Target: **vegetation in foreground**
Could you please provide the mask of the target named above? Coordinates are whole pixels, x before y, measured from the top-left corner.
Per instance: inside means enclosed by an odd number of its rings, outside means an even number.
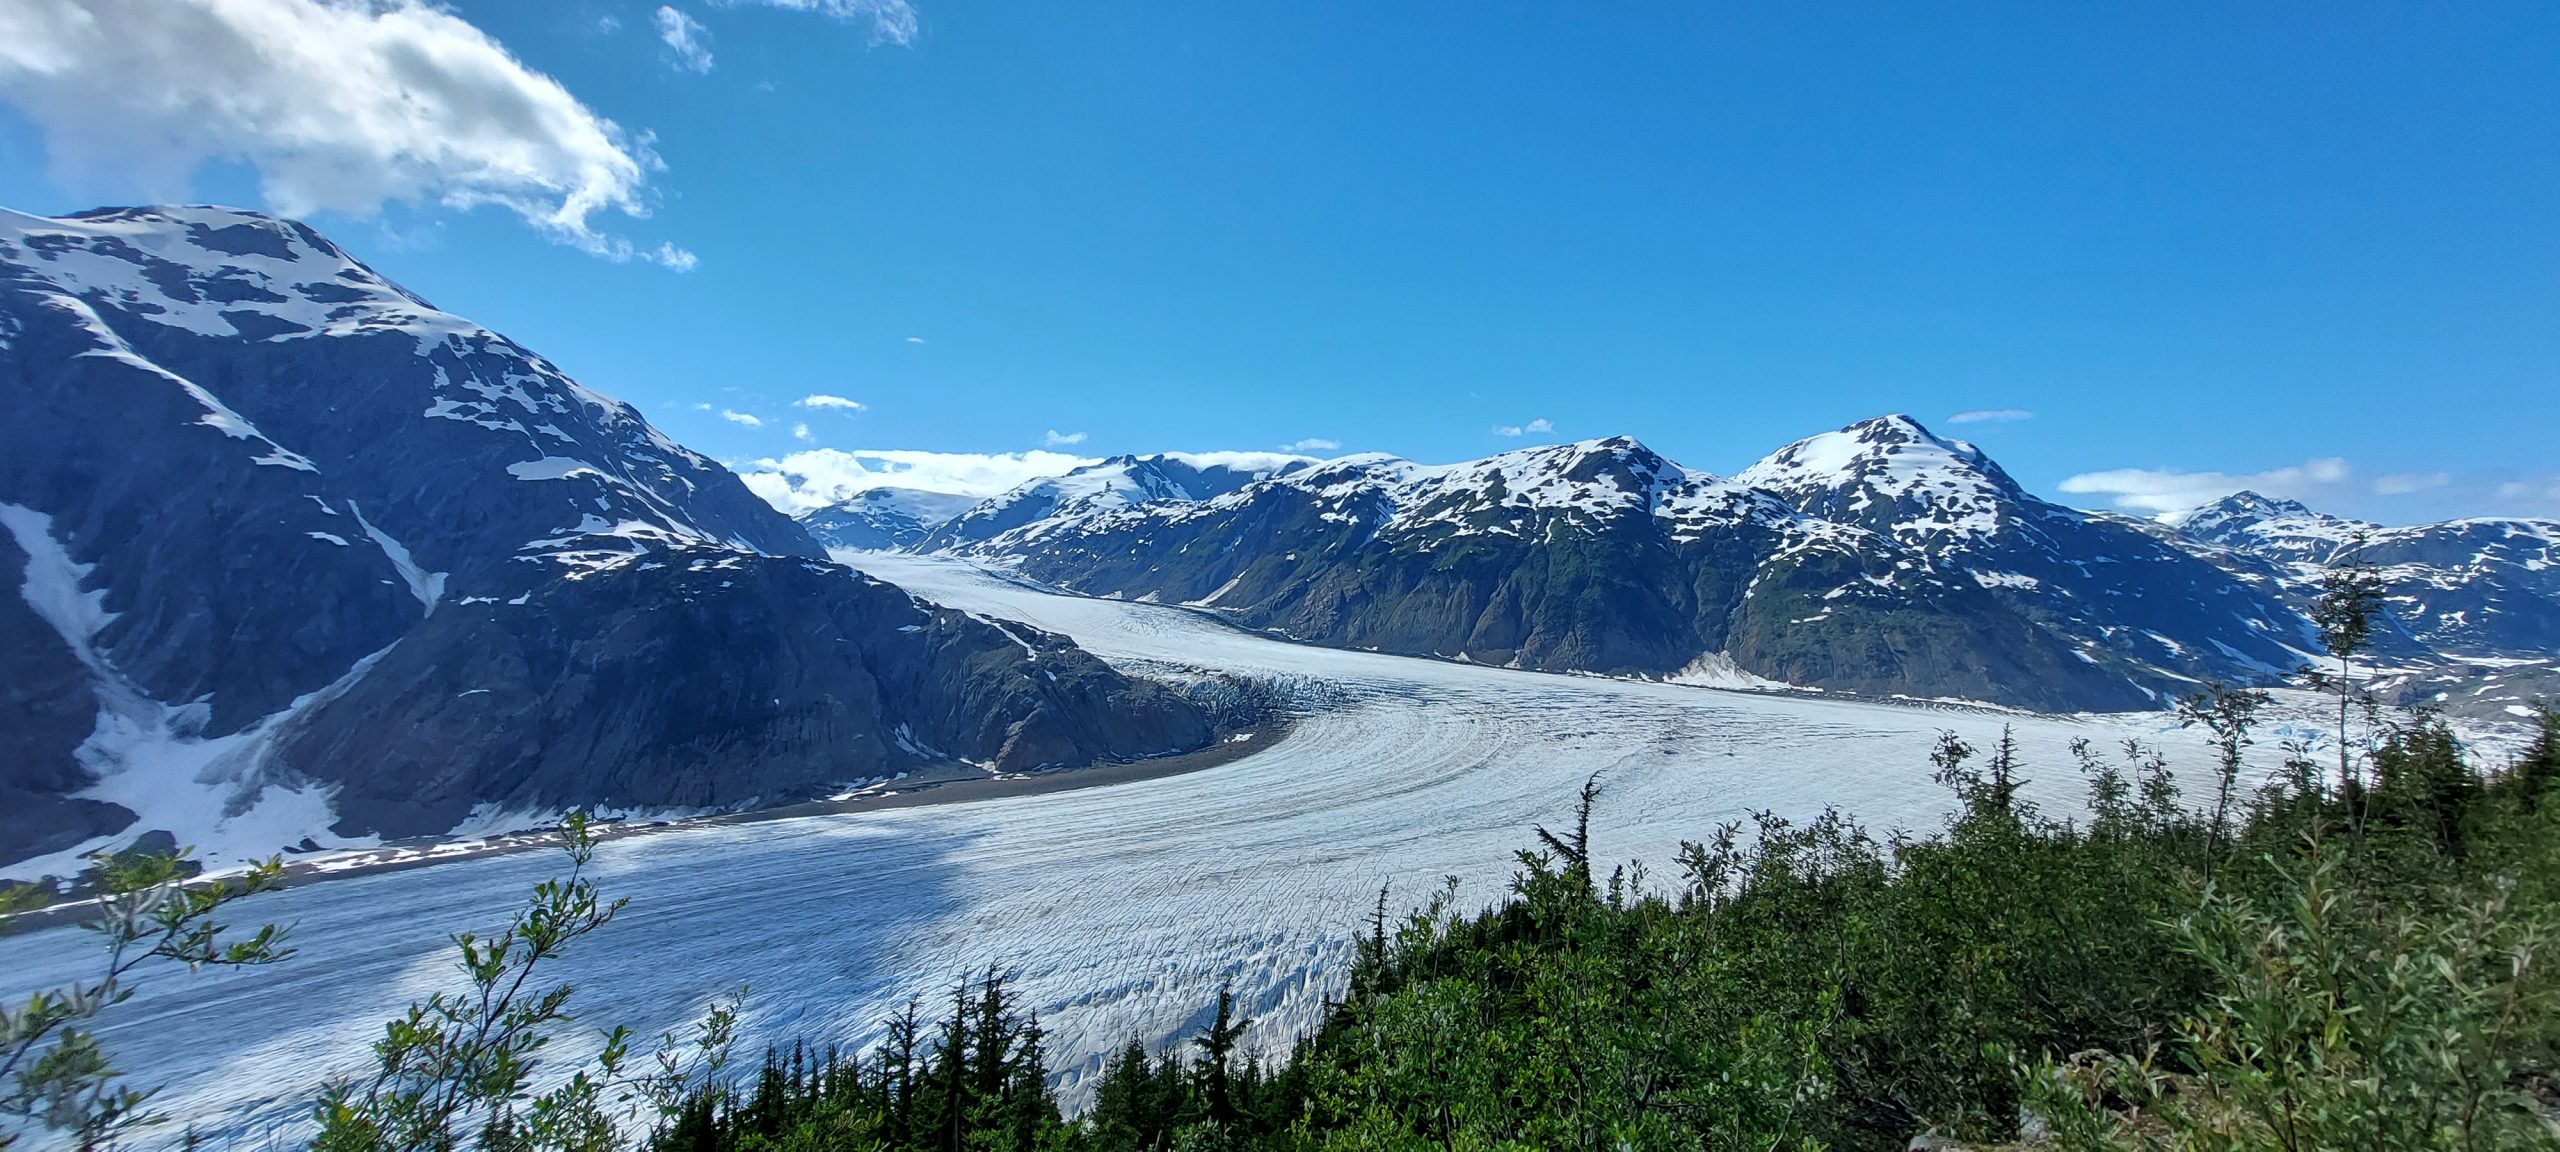
[[[618,911],[581,872],[592,841],[573,823],[569,875],[546,884],[497,938],[457,937],[464,982],[386,1025],[369,1075],[314,1087],[315,1149],[647,1149],[653,1152],[815,1152],[840,1149],[1899,1148],[1930,1140],[2080,1149],[2473,1149],[2560,1147],[2551,1119],[2560,1032],[2550,960],[2560,882],[2560,711],[2521,761],[2484,776],[2437,721],[2393,725],[2340,785],[2298,752],[2266,787],[2236,796],[2256,698],[2214,692],[2186,713],[2224,752],[2210,795],[2184,796],[2153,749],[2077,750],[2091,799],[2087,818],[2053,818],[2023,801],[2015,750],[1942,738],[1932,758],[1962,809],[1937,836],[1880,839],[1836,812],[1799,824],[1764,814],[1685,847],[1668,882],[1595,862],[1590,822],[1607,807],[1595,783],[1566,831],[1539,830],[1500,906],[1460,915],[1445,892],[1399,922],[1380,904],[1341,1003],[1281,1060],[1239,1046],[1246,1024],[1221,992],[1212,1026],[1180,1047],[1152,1054],[1135,1043],[1108,1064],[1087,1112],[1063,1117],[1049,1084],[1041,1031],[997,971],[978,974],[888,1022],[886,1042],[861,1053],[798,1047],[734,1068],[735,999],[690,1031],[642,1045],[620,1030],[579,1067],[546,1066],[546,1047],[569,1029],[569,987],[545,983],[541,968]],[[107,871],[107,975],[0,1016],[8,1116],[104,1148],[148,1132],[147,1094],[121,1087],[86,1024],[130,994],[129,972],[150,955],[196,965],[269,963],[289,955],[279,931],[229,932],[215,914],[269,879],[187,888],[167,860],[123,860]]]
[[[497,939],[457,938],[465,982],[386,1026],[369,1075],[315,1087],[316,1148],[751,1152],[916,1149],[1877,1149],[1974,1144],[2075,1149],[2490,1149],[2559,1147],[2560,990],[2551,974],[2560,895],[2560,711],[2545,710],[2526,756],[2485,772],[2432,717],[2370,718],[2371,739],[2322,764],[2294,745],[2263,787],[2244,771],[2262,695],[2214,689],[2184,703],[2181,716],[2218,750],[2215,778],[2186,794],[2154,748],[2075,749],[2088,812],[2059,818],[2024,802],[2016,750],[1941,739],[1931,758],[1960,810],[1935,836],[1879,838],[1837,812],[1798,824],[1764,813],[1685,847],[1667,879],[1596,860],[1590,824],[1607,810],[1595,780],[1564,832],[1538,829],[1503,903],[1465,915],[1446,892],[1398,921],[1382,896],[1341,1002],[1281,1060],[1239,1048],[1245,1024],[1222,992],[1211,1027],[1181,1046],[1152,1054],[1134,1042],[1109,1065],[1082,1116],[1062,1116],[1048,1080],[1041,1031],[996,971],[955,983],[934,1013],[912,1005],[870,1051],[775,1050],[753,1072],[731,1066],[737,1002],[647,1048],[618,1031],[582,1066],[546,1066],[545,1047],[568,1027],[568,987],[544,984],[542,966],[618,910],[581,873],[592,841],[572,822],[570,875],[547,884]],[[272,931],[230,944],[211,914],[249,886],[194,890],[148,869],[111,880],[109,978],[0,1018],[6,1114],[108,1147],[151,1119],[80,1027],[120,997],[135,948],[189,963],[263,963],[283,955]],[[2340,725],[2362,705],[2339,675]]]

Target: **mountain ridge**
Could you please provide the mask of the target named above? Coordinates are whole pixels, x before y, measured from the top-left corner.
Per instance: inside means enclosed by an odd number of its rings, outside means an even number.
[[[2283,572],[2271,545],[2243,552],[2206,533],[2238,524],[2237,513],[2193,519],[2197,532],[2059,505],[2029,493],[1974,444],[1937,436],[1909,415],[1888,414],[1788,444],[1730,478],[1684,468],[1624,435],[1532,447],[1456,464],[1430,466],[1376,453],[1322,461],[1203,499],[1159,498],[1024,518],[974,540],[943,532],[911,547],[1008,564],[1037,579],[1086,594],[1156,598],[1217,611],[1246,625],[1321,643],[1560,670],[1671,678],[1693,664],[1725,661],[1746,675],[1807,688],[1929,698],[1955,696],[2054,711],[2160,706],[2206,681],[2278,683],[2319,651],[2305,614],[2308,571]],[[2452,664],[2463,658],[2541,656],[2540,629],[2560,626],[2560,600],[2522,604],[2466,648],[2445,646],[2443,631],[2402,625],[2424,606],[2402,593],[2386,626],[2415,637],[2398,655]],[[2529,583],[2551,534],[2541,521],[2455,521],[2477,535],[2519,529],[2507,584]],[[2444,549],[2403,560],[2410,580],[2428,581],[2471,562]],[[2250,494],[2264,516],[2318,515]],[[2424,540],[2452,528],[2380,530],[2392,540]]]

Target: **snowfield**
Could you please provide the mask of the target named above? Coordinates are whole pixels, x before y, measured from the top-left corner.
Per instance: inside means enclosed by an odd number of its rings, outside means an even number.
[[[2029,795],[2051,806],[2077,803],[2081,784],[2064,751],[2073,738],[2162,740],[2177,764],[2201,766],[2201,744],[2162,714],[2076,718],[2018,717],[1977,709],[1904,707],[1512,671],[1308,647],[1250,636],[1183,609],[1050,595],[953,560],[848,554],[846,560],[951,606],[1065,633],[1101,657],[1139,671],[1174,665],[1252,676],[1287,688],[1312,711],[1275,747],[1217,768],[1134,783],[1035,796],[670,831],[606,842],[594,874],[630,907],[562,966],[583,1026],[658,1030],[694,1019],[715,996],[749,985],[745,1062],[769,1039],[868,1044],[882,1019],[913,995],[931,1002],[954,977],[992,965],[1011,970],[1044,1024],[1070,1101],[1106,1055],[1135,1035],[1154,1047],[1203,1024],[1221,983],[1231,980],[1263,1051],[1281,1052],[1343,982],[1353,937],[1382,884],[1406,907],[1454,876],[1467,908],[1498,898],[1534,822],[1562,820],[1586,775],[1605,776],[1594,839],[1603,860],[1644,860],[1666,881],[1677,845],[1760,808],[1799,818],[1836,804],[1881,831],[1934,829],[1950,805],[1924,758],[1939,728],[1987,745],[2012,721],[2029,761]],[[322,1078],[357,1067],[386,1017],[452,980],[449,933],[496,928],[560,859],[547,852],[479,858],[299,887],[239,905],[234,922],[291,921],[299,956],[253,973],[146,971],[141,995],[114,1012],[105,1039],[138,1084],[168,1086],[156,1105],[209,1135],[290,1132]],[[71,928],[0,941],[0,995],[67,982],[94,965],[93,939]]]

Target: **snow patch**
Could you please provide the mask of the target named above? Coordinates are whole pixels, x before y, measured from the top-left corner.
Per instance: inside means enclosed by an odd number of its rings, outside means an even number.
[[[143,831],[168,830],[212,873],[230,872],[325,830],[335,819],[326,788],[271,778],[265,764],[273,736],[290,717],[354,684],[389,648],[362,659],[336,682],[237,732],[212,738],[203,734],[212,709],[204,700],[174,706],[152,699],[124,677],[94,646],[94,638],[114,617],[103,609],[104,592],[80,589],[94,566],[76,563],[51,533],[50,517],[22,506],[0,503],[0,523],[29,557],[21,593],[36,614],[52,626],[88,670],[101,703],[95,729],[74,755],[97,781],[74,795],[121,805],[138,816],[128,828],[63,850],[0,867],[0,879],[33,880],[49,875],[70,877],[85,868],[87,855],[123,846]],[[334,837],[339,844],[370,843]]]
[[[506,471],[517,479],[530,481],[571,479],[581,476],[590,476],[600,480],[611,480],[609,476],[589,462],[575,458],[546,456],[536,460],[509,464]]]
[[[351,499],[350,508],[359,524],[395,567],[423,608],[423,616],[431,616],[442,595],[448,574],[441,572],[429,572],[416,562],[406,547],[370,522]]]
[[[1708,652],[1701,655],[1668,679],[1670,683],[1692,686],[1746,691],[1787,690],[1793,687],[1783,682],[1767,679],[1743,670],[1727,652]]]

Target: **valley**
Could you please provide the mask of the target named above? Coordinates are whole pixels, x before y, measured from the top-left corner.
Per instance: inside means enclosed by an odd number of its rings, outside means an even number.
[[[945,5],[939,0],[0,0],[0,1152],[2079,1152],[2284,1148],[2560,1149],[2560,334],[2560,183],[2551,179],[2560,6],[1578,6]]]
[[[1198,1025],[1223,981],[1232,981],[1264,1051],[1281,1049],[1339,988],[1353,937],[1381,886],[1404,908],[1453,877],[1465,908],[1498,898],[1533,824],[1562,819],[1580,782],[1599,771],[1606,787],[1595,828],[1604,859],[1645,861],[1662,876],[1677,845],[1760,808],[1801,819],[1834,804],[1878,830],[1932,828],[1950,806],[1925,757],[1940,728],[1982,745],[2014,722],[2038,802],[2076,804],[2081,788],[2065,752],[2072,739],[2160,741],[2179,764],[2201,760],[2165,712],[2070,719],[1852,702],[1508,670],[1314,647],[1259,638],[1187,610],[1050,594],[951,559],[848,554],[869,571],[956,609],[1057,631],[1123,671],[1217,670],[1282,689],[1304,714],[1272,748],[1197,772],[1033,796],[675,829],[603,844],[594,875],[632,906],[564,964],[582,1026],[674,1027],[745,982],[750,1046],[794,1037],[864,1044],[895,1007],[988,964],[1010,968],[1046,1027],[1066,1097],[1076,1101],[1102,1058],[1133,1035],[1157,1045]],[[291,1129],[319,1076],[354,1066],[395,1007],[451,983],[450,933],[496,927],[557,859],[537,852],[480,857],[290,889],[240,905],[239,917],[292,923],[300,955],[263,972],[148,972],[142,993],[112,1017],[103,1037],[139,1082],[169,1085],[160,1107],[249,1136]],[[0,942],[6,996],[67,979],[92,960],[92,938],[55,927]]]

